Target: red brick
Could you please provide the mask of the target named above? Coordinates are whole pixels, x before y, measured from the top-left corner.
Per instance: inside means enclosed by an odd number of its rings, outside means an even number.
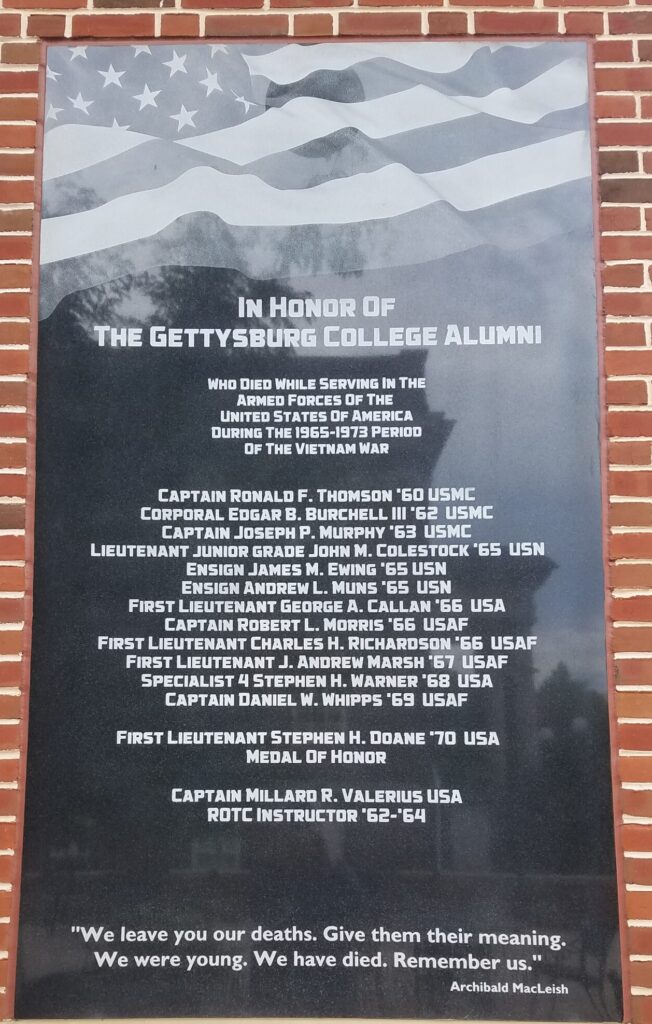
[[[7,560],[22,560],[25,556],[25,538],[21,536],[11,535],[0,536],[0,559]],[[26,446],[15,446],[3,445],[2,447],[24,447]]]
[[[598,95],[595,99],[595,113],[598,118],[632,118],[636,117],[636,102],[634,97],[630,95]]]
[[[28,395],[28,388],[27,381],[0,381],[0,406],[26,406]],[[3,447],[13,447],[9,444],[0,446],[0,466],[3,466],[2,453]]]
[[[24,589],[24,568],[20,566],[12,566],[0,565],[0,591],[5,592],[22,592]]]
[[[6,662],[0,664],[0,675],[1,685],[5,686],[18,687],[22,686],[24,682],[23,677],[24,666],[22,662]]]
[[[652,565],[638,564],[620,564],[610,566],[610,580],[611,586],[621,588],[652,588]],[[638,678],[633,678],[639,666],[638,662],[628,660],[617,663],[619,678],[623,683],[632,684],[638,681]],[[649,682],[652,684],[652,677]],[[647,666],[647,662],[642,663]]]
[[[1,857],[0,858],[0,882],[9,883],[13,883],[16,878],[17,867],[16,858],[12,855],[6,855]],[[7,961],[2,961],[2,963],[7,963]]]
[[[123,10],[129,8],[143,8],[152,9],[169,8],[175,6],[175,0],[94,0],[93,5],[95,9],[112,9]]]
[[[24,618],[24,602],[22,598],[16,598],[10,599],[0,598],[0,622],[7,623],[13,623],[22,622]],[[17,696],[13,697],[4,697],[0,694],[0,719],[7,718],[19,718],[19,699]],[[2,711],[3,701],[5,702],[5,712]]]
[[[304,0],[271,0],[271,8],[281,7],[285,9],[294,8],[300,8],[305,11],[308,6]],[[327,0],[323,2],[320,1],[319,8],[346,7],[352,5],[353,0]],[[315,13],[311,16],[317,16]],[[397,4],[401,1],[397,0]]]
[[[636,790],[622,789],[619,795],[619,805],[621,813],[641,817],[652,817],[652,790]],[[637,915],[640,916],[648,916],[652,919],[652,912],[648,915]],[[652,893],[646,894],[652,899]]]
[[[38,73],[34,71],[17,71],[13,72],[3,71],[0,74],[0,93],[6,94],[19,93],[37,92],[38,88]]]
[[[10,891],[2,890],[0,893],[0,916],[9,917],[14,913],[13,900],[13,895]],[[15,792],[12,790],[6,790],[3,792]]]
[[[616,502],[610,504],[608,518],[610,526],[633,527],[640,527],[647,528],[652,527],[652,503],[648,502]]]
[[[430,34],[442,36],[455,35],[463,35],[467,33],[468,29],[468,14],[460,12],[433,12],[428,15],[428,30]]]
[[[24,529],[25,525],[25,505],[21,503],[0,503],[0,529]]]
[[[512,4],[511,0],[492,0],[492,8],[507,6],[514,7],[530,8],[534,7],[534,0],[516,0]],[[465,0],[450,0],[451,5],[462,6],[465,4]],[[467,2],[466,4],[467,8],[469,5]]]
[[[72,30],[73,36],[78,37],[136,38],[154,35],[154,14],[102,14],[95,16],[78,14],[73,17]]]
[[[0,408],[0,437],[26,437],[27,417],[25,413],[10,413],[4,412]]]
[[[652,558],[652,538],[647,534],[613,534],[609,539],[609,554],[611,558]]]
[[[3,789],[0,789],[0,814],[4,816],[12,815],[16,816],[19,812],[20,806],[20,799],[18,790],[14,789]],[[8,901],[5,903],[0,899],[0,916],[7,916],[8,908]],[[3,907],[7,908],[3,911]],[[3,895],[8,895],[4,892]]]
[[[638,237],[634,235],[625,236],[611,235],[602,238],[601,245],[601,252],[603,259],[608,260],[652,259],[652,238],[644,236]]]
[[[600,68],[595,70],[597,92],[632,91],[652,91],[652,68],[633,66],[634,67]]]
[[[631,12],[613,12],[609,14],[609,32],[614,35],[641,34],[652,34],[652,11],[637,11]]]
[[[21,27],[21,19],[19,14],[6,14],[0,13],[0,36],[16,36],[20,35]]]
[[[652,686],[652,657],[630,657],[614,663],[614,674],[617,686]]]
[[[63,38],[65,35],[65,15],[52,15],[34,14],[29,16],[28,21],[28,35],[43,38]]]
[[[631,961],[628,965],[628,970],[629,982],[631,986],[652,988],[652,961]],[[637,1022],[641,1020],[640,1015],[635,1018]]]
[[[567,35],[596,35],[602,32],[604,22],[603,15],[598,12],[569,12],[564,14],[564,23]]]
[[[366,6],[385,7],[400,7],[406,5],[406,0],[359,0],[359,5],[362,7]],[[410,0],[410,6],[439,6],[443,5],[443,0]],[[513,0],[518,5],[524,3],[528,4],[534,0]],[[500,4],[504,0],[493,0],[494,3]],[[277,6],[281,6],[282,0],[279,0]],[[451,0],[451,2],[457,2],[457,0]]]
[[[627,751],[649,751],[652,740],[652,725],[646,725],[640,722],[632,723],[624,723],[620,722],[618,725],[618,742],[620,750]],[[652,839],[652,833],[646,839]]]
[[[419,12],[395,11],[388,11],[380,13],[363,12],[355,13],[346,11],[340,15],[339,24],[340,34],[346,36],[358,36],[370,35],[374,36],[391,35],[419,35],[421,31],[421,21]]]
[[[289,20],[287,15],[275,13],[256,16],[254,21],[246,15],[223,15],[207,16],[205,32],[206,36],[221,37],[245,37],[253,34],[263,37],[274,37],[287,35],[289,27]]]
[[[27,373],[28,367],[28,351],[24,349],[9,349],[0,347],[0,374],[7,375],[22,373]],[[0,324],[0,339],[4,333],[3,328],[28,328],[28,324]],[[7,334],[14,333],[8,329]],[[16,341],[17,344],[22,342]]]
[[[652,559],[652,535],[644,534],[615,534],[610,536],[609,541],[609,554],[612,559]]]
[[[26,181],[18,180],[0,181],[0,203],[29,203],[34,201],[34,183],[30,180]],[[2,105],[0,101],[0,110]]]
[[[613,405],[629,405],[640,406],[647,405],[647,384],[643,381],[614,381],[612,380],[607,382],[606,390],[608,404]]]
[[[626,146],[635,147],[652,145],[652,124],[638,121],[630,122],[599,122],[596,129],[597,140],[599,146]],[[636,186],[635,190],[631,192],[630,202],[645,202],[652,201],[652,182],[649,183],[650,188],[642,188],[648,183],[624,179],[623,183]],[[602,190],[603,199],[609,201]]]
[[[652,60],[652,40],[639,39],[638,44],[638,48],[639,60],[647,62]]]
[[[636,150],[601,150],[598,155],[598,168],[601,174],[629,174],[639,170],[639,155]],[[607,109],[598,117],[610,117],[611,104],[607,103]],[[636,221],[634,226],[636,230],[640,224]],[[615,99],[622,98],[615,95]]]
[[[603,336],[604,344],[608,346],[642,346],[646,345],[644,324],[639,322],[623,323],[606,322],[603,327]],[[628,358],[632,355],[638,357],[639,353],[621,353],[620,355]],[[611,360],[617,353],[608,352],[604,358]],[[627,370],[622,372],[627,373],[640,372]],[[610,373],[617,373],[611,369]]]
[[[633,692],[616,691],[615,696],[616,711],[619,717],[640,718],[652,718],[652,692],[631,691]],[[652,662],[649,666],[651,670],[647,678],[652,681]],[[650,803],[652,807],[652,790],[649,790],[649,797]]]
[[[28,153],[0,153],[0,175],[34,175],[35,165],[35,155]]]
[[[0,721],[0,751],[12,751],[24,741],[23,728],[20,724],[14,725],[4,725]],[[23,643],[23,630],[0,630],[0,649],[4,653],[19,653]],[[6,827],[0,820],[0,850],[4,849],[2,831]]]
[[[30,231],[33,225],[34,215],[33,210],[29,209],[18,210],[14,209],[9,209],[5,210],[0,210],[0,232]]]
[[[618,62],[634,61],[633,41],[629,40],[610,40],[595,40],[594,47],[595,59],[597,63]],[[639,41],[639,49],[641,44]]]
[[[626,912],[628,918],[637,919],[652,919],[652,893],[641,891],[628,891],[626,894]]]
[[[648,620],[652,620],[652,596],[635,596],[627,598],[615,598],[610,601],[610,612],[611,618],[615,621],[621,621],[644,622]]]
[[[638,207],[630,206],[621,206],[619,207],[602,207],[600,211],[600,222],[602,231],[624,231],[639,230],[641,221],[640,210]],[[602,241],[601,248],[604,248],[604,241]],[[603,251],[605,258],[609,258]]]
[[[652,928],[643,928],[637,927],[628,929],[628,946],[630,955],[647,955],[652,954]],[[647,1001],[649,1006],[645,1007],[641,1006],[637,1006],[632,1019],[638,1024],[648,1024],[652,1019],[652,999]],[[633,1006],[644,1001],[640,999],[632,999]],[[635,828],[636,826],[624,826],[624,828]],[[645,826],[637,826],[644,830]],[[646,849],[640,852],[648,852]]]
[[[229,9],[253,9],[262,8],[263,4],[263,0],[182,0],[181,8],[206,9],[214,10]],[[247,34],[256,34],[249,28]]]
[[[645,825],[635,824],[625,824],[621,826],[621,836],[624,850],[634,852],[652,852],[652,828]],[[641,933],[647,933],[647,940],[650,944],[649,952],[652,952],[652,930],[640,929]],[[642,948],[639,952],[646,952]]]
[[[0,782],[17,782],[19,766],[19,760],[12,758],[0,758]]]
[[[0,288],[4,289],[9,288],[31,287],[32,269],[29,264],[4,264],[0,266]],[[3,222],[0,217],[0,224]]]
[[[26,467],[26,443],[20,442],[4,443],[0,444],[0,467],[16,469]],[[8,549],[2,545],[1,540],[7,538],[0,538],[0,559],[12,557],[23,557],[22,555],[16,556],[10,556],[1,553]]]
[[[524,34],[557,34],[557,14],[553,12],[525,12],[513,13],[486,11],[478,11],[475,16],[475,28],[476,34],[495,34],[499,35]]]
[[[609,436],[628,437],[652,437],[652,412],[644,411],[610,411],[607,415],[607,423]]]
[[[634,263],[630,264],[625,264],[605,266],[602,271],[602,279],[603,285],[610,287],[622,287],[626,288],[637,287],[641,287],[644,282],[644,265],[641,263]]]
[[[161,20],[161,35],[173,37],[195,37],[199,35],[199,19],[198,15],[192,14],[164,14]]]
[[[3,258],[8,260],[15,259],[26,259],[31,257],[32,251],[33,240],[31,235],[5,235],[0,238],[0,245],[2,249]],[[12,339],[9,343],[22,343],[17,339]]]
[[[0,357],[4,355],[6,351],[1,346],[9,345],[28,344],[30,339],[30,325],[25,322],[0,322]],[[24,372],[24,370],[19,370],[11,371],[0,368],[0,374],[6,374]],[[3,246],[3,252],[6,251],[5,242],[9,241],[9,238],[5,238],[0,241]],[[4,366],[4,362],[0,362],[0,366]]]
[[[15,655],[21,653],[23,646],[23,629],[12,630],[0,630],[0,654],[8,654]],[[0,724],[0,749],[10,748],[18,745],[18,727],[12,726],[4,726]]]
[[[0,694],[0,719],[5,720],[20,720],[22,717],[22,696],[17,692],[16,694]],[[18,610],[18,618],[22,619],[24,608],[24,602],[20,599],[0,599],[0,609],[4,617],[5,606],[17,606]],[[5,618],[1,621],[17,621]]]
[[[619,653],[647,653],[652,651],[652,627],[644,626],[636,627],[632,626],[613,629],[611,636],[611,645],[614,652]],[[611,540],[619,540],[624,537],[628,539],[642,539],[633,537],[635,535],[617,535]]]
[[[10,474],[4,473],[0,475],[0,496],[7,497],[25,497],[26,493],[26,476],[23,474]]]
[[[615,351],[605,352],[605,368],[609,377],[622,377],[634,374],[641,374],[645,376],[652,376],[652,349],[648,348],[639,352],[621,352]],[[644,327],[641,325],[614,324],[610,327]]]
[[[625,316],[648,316],[652,314],[652,293],[638,292],[610,292],[603,295],[604,309],[608,315]]]
[[[609,463],[616,465],[649,465],[652,461],[652,446],[650,442],[621,442],[609,441]]]
[[[333,34],[334,25],[332,16],[326,13],[321,14],[315,13],[313,14],[297,14],[294,19],[294,32],[295,36],[303,37],[318,36],[327,36]]]
[[[6,125],[0,125],[0,145],[5,148],[33,148],[36,140],[36,131],[34,125]]]
[[[4,63],[9,64],[38,64],[40,59],[40,47],[38,43],[28,42],[8,42],[2,44],[1,56]]]
[[[0,316],[7,317],[28,316],[30,309],[30,294],[22,292],[9,292],[5,293],[0,293]]]
[[[5,0],[4,6],[9,9],[23,10],[27,11],[36,7],[51,10],[69,10],[88,7],[88,0],[39,0],[9,0]]]

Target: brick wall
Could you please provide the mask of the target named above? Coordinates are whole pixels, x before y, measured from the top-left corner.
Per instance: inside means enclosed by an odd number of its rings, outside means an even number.
[[[25,689],[30,567],[29,508],[27,495],[29,357],[35,187],[35,144],[37,133],[40,40],[68,38],[340,36],[583,35],[595,38],[596,136],[599,149],[600,216],[609,473],[609,526],[611,666],[618,726],[614,749],[620,843],[619,866],[625,886],[628,1018],[652,1023],[652,329],[652,0],[489,0],[485,3],[462,0],[225,0],[41,0],[0,0],[0,1016],[11,1015],[26,709]]]

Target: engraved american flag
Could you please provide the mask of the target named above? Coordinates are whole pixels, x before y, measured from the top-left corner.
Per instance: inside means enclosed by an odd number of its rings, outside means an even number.
[[[355,272],[375,268],[406,267],[486,245],[512,250],[541,242],[563,230],[564,205],[573,202],[574,187],[590,178],[585,47],[575,42],[378,42],[363,43],[74,46],[49,47],[45,117],[41,303],[44,316],[69,292],[162,265],[229,267],[253,279]]]

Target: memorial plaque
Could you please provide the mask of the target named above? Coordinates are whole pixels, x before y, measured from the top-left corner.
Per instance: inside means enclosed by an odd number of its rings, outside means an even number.
[[[597,334],[587,46],[582,42],[378,42],[49,47],[44,146],[39,327],[34,610],[28,779],[17,1008],[20,1017],[268,1016],[616,1020],[622,1015],[605,673]]]

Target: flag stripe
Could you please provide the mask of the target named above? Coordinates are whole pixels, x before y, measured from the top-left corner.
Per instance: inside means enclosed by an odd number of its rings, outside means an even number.
[[[460,214],[442,201],[416,211],[387,220],[340,225],[313,225],[294,227],[232,227],[216,217],[197,212],[178,219],[156,235],[94,253],[42,266],[40,282],[40,316],[47,317],[67,294],[104,285],[111,295],[111,281],[122,278],[128,281],[146,272],[156,275],[156,268],[168,266],[200,266],[229,268],[255,279],[291,279],[294,287],[310,289],[314,276],[331,276],[335,282],[342,273],[415,265],[482,247],[506,251],[518,251],[565,232],[567,209],[587,212],[584,221],[575,217],[574,228],[591,233],[591,180],[586,178],[502,202],[478,211]]]
[[[579,130],[586,125],[586,106],[548,115],[535,125],[527,126],[481,114],[458,122],[419,129],[380,140],[370,140],[354,128],[343,128],[325,140],[318,140],[306,147],[265,157],[244,167],[179,146],[168,140],[154,140],[95,166],[49,181],[43,195],[43,213],[45,217],[60,216],[94,208],[133,191],[134,182],[139,182],[143,191],[159,188],[194,167],[208,165],[228,174],[254,174],[272,187],[285,190],[313,187],[328,180],[377,170],[388,163],[402,163],[412,171],[420,173],[458,166],[491,154],[519,148]]]
[[[476,50],[487,48],[493,51],[507,44],[497,43],[448,43],[443,46],[438,42],[423,41],[416,44],[395,42],[344,44],[333,46],[330,42],[307,45],[289,44],[267,53],[242,53],[251,74],[262,76],[279,84],[286,84],[303,78],[316,71],[324,70],[341,71],[360,63],[380,57],[387,58],[414,69],[443,74],[458,70],[466,65]],[[519,46],[535,46],[540,44],[519,42]]]
[[[257,76],[251,80],[254,98],[263,106],[279,106],[300,95],[336,100],[343,103],[357,102],[362,98],[369,100],[407,89],[420,84],[447,95],[485,96],[499,86],[517,89],[551,68],[573,57],[584,61],[584,52],[581,44],[566,41],[527,48],[514,44],[503,45],[494,50],[486,46],[476,49],[466,64],[460,69],[442,73],[414,69],[385,57],[379,57],[356,64],[339,73],[325,69],[315,70],[301,80],[281,84]]]
[[[400,132],[462,119],[481,112],[526,124],[532,124],[551,111],[568,109],[587,102],[587,80],[578,71],[578,61],[573,58],[545,72],[518,90],[500,88],[484,97],[443,95],[423,85],[373,100],[343,105],[332,101],[303,97],[292,100],[280,108],[273,108],[256,118],[238,125],[207,134],[179,140],[179,144],[242,165],[283,150],[292,149],[324,137],[345,126],[357,128],[370,138],[384,138]]]
[[[89,211],[51,219],[42,223],[41,258],[42,265],[154,235],[177,218],[193,212],[213,213],[231,225],[275,226],[325,223],[342,224],[394,217],[442,200],[461,211],[471,211],[524,194],[587,176],[591,173],[587,132],[577,132],[555,139],[473,161],[463,166],[419,175],[398,164],[390,164],[374,172],[329,181],[310,189],[280,191],[250,175],[233,176],[205,167],[192,169],[162,188],[123,197]]]
[[[43,157],[43,181],[81,170],[117,156],[151,140],[152,136],[134,132],[93,125],[66,124],[55,128],[47,133]]]

